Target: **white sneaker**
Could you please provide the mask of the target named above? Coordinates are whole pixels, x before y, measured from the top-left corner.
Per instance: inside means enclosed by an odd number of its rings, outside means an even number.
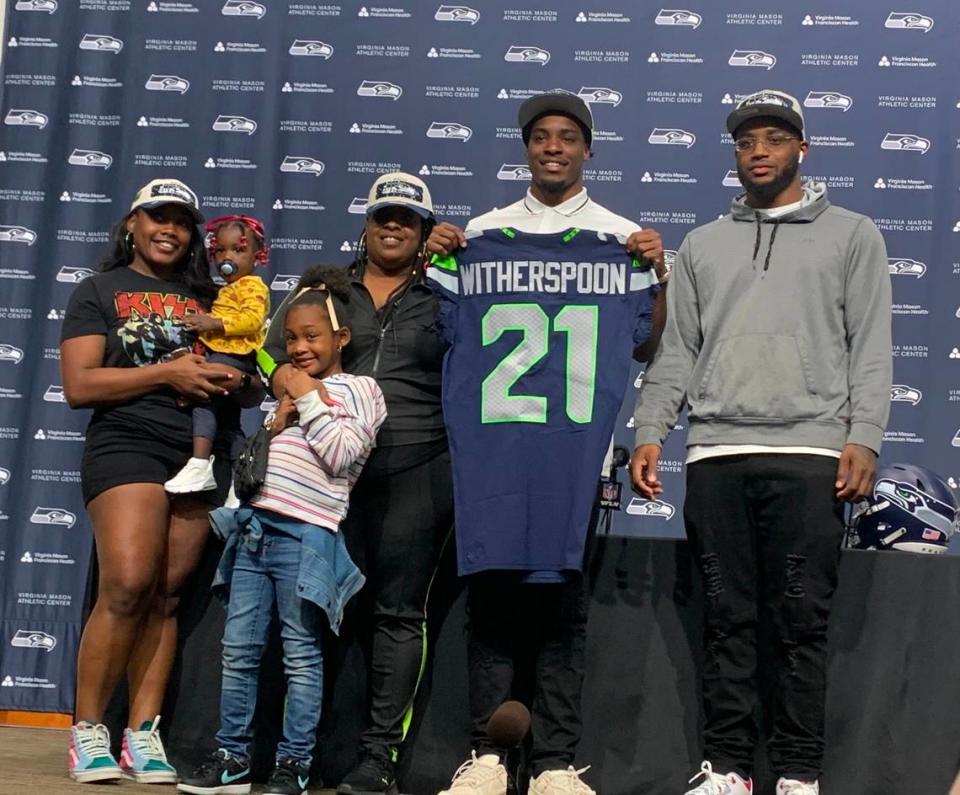
[[[570,766],[565,770],[547,770],[531,780],[528,791],[528,795],[596,795],[595,791],[581,779],[580,775],[588,770],[589,766],[578,770]]]
[[[182,469],[171,479],[164,484],[164,488],[168,493],[177,494],[200,492],[211,490],[217,487],[213,469],[214,455],[207,459],[191,457]]]
[[[808,782],[781,777],[777,782],[776,787],[776,795],[819,795],[819,786],[818,781]]]
[[[753,780],[749,778],[745,780],[733,772],[722,774],[714,772],[710,762],[704,761],[698,774],[691,778],[689,783],[692,783],[702,776],[704,780],[696,787],[687,791],[684,795],[753,795]]]
[[[507,789],[507,771],[496,754],[484,754],[477,758],[476,751],[471,751],[471,758],[461,765],[454,775],[450,787],[438,795],[506,795]]]

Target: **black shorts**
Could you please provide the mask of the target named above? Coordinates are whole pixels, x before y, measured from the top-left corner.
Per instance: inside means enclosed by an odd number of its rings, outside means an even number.
[[[160,440],[141,432],[133,432],[129,429],[112,423],[104,423],[88,429],[86,443],[81,464],[81,489],[85,505],[101,493],[116,486],[134,483],[164,483],[175,475],[192,455],[191,439],[182,445]],[[214,506],[222,504],[229,486],[231,468],[228,451],[216,448],[214,470],[218,485],[216,490],[198,493],[198,497]]]

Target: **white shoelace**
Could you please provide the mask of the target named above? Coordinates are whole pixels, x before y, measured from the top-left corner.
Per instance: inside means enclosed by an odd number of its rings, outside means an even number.
[[[160,716],[157,716],[152,723],[151,729],[142,731],[138,730],[131,730],[131,741],[135,745],[137,753],[149,760],[155,760],[167,764],[167,759],[158,730],[160,720]]]
[[[694,776],[690,779],[688,783],[692,783],[702,776],[704,777],[704,781],[696,788],[688,793],[688,795],[722,795],[726,783],[722,775],[715,773],[710,762],[704,761],[701,766],[701,770]]]
[[[468,785],[476,787],[484,783],[497,774],[497,766],[492,766],[480,765],[476,752],[472,750],[470,759],[466,761],[458,768],[453,777],[451,782],[452,786],[461,785]]]
[[[77,728],[77,744],[82,752],[91,758],[110,756],[110,743],[109,732],[105,725],[97,724],[84,728]]]
[[[579,770],[570,766],[565,770],[545,771],[550,779],[550,785],[552,790],[559,793],[568,793],[572,795],[595,795],[594,790],[581,780],[580,776],[590,769],[589,765]]]

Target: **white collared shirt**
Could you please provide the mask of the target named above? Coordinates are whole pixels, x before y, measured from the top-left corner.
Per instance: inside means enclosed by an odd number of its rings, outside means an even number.
[[[522,199],[503,208],[495,209],[471,219],[466,226],[466,231],[478,231],[506,227],[510,227],[522,232],[548,234],[565,231],[574,226],[584,229],[628,236],[642,228],[635,223],[613,213],[590,199],[585,188],[574,196],[558,205],[552,207],[544,204],[534,197],[529,189]]]

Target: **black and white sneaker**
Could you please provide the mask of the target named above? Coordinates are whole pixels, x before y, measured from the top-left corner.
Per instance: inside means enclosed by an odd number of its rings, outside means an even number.
[[[309,782],[309,764],[293,759],[279,759],[269,779],[263,795],[306,795]]]
[[[398,791],[395,778],[394,766],[391,761],[377,757],[365,755],[351,772],[345,777],[336,790],[338,795],[397,795]]]
[[[177,785],[178,791],[195,795],[248,795],[251,791],[251,782],[250,767],[247,760],[237,759],[222,749],[218,749],[191,774],[181,779]]]

